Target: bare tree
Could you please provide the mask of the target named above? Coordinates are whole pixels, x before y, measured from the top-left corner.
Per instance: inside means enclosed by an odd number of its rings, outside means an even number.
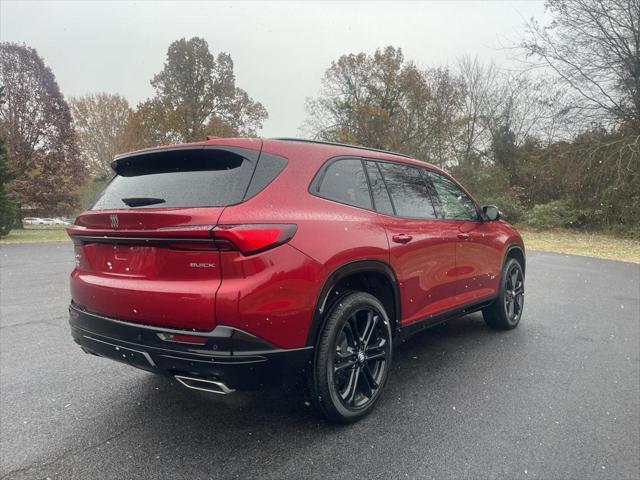
[[[412,62],[405,61],[402,50],[389,46],[370,55],[364,53],[344,55],[332,63],[323,76],[320,96],[307,100],[306,106],[308,118],[305,128],[316,138],[400,151],[439,164],[445,164],[450,158],[450,129],[454,127],[454,115],[458,108],[461,86],[455,77],[445,68],[428,71],[419,70]]]
[[[459,75],[447,68],[440,68],[427,69],[424,73],[430,97],[427,108],[428,133],[425,138],[421,154],[423,159],[432,163],[443,166],[450,165],[458,160],[456,144],[460,136],[461,124],[460,120],[465,97],[464,84]]]
[[[464,91],[463,100],[461,107],[460,130],[458,140],[455,144],[457,147],[456,156],[460,165],[465,166],[471,166],[478,161],[486,154],[486,150],[490,136],[488,130],[489,122],[487,121],[489,114],[491,97],[498,75],[498,70],[494,63],[483,65],[477,58],[463,57],[458,63],[457,67]]]
[[[496,136],[508,130],[513,136],[514,147],[518,147],[529,141],[536,139],[547,145],[558,138],[569,138],[566,102],[566,89],[560,88],[551,79],[539,75],[534,76],[529,72],[513,72],[499,68],[493,63],[483,64],[476,58],[463,57],[458,63],[457,70],[462,83],[464,92],[460,112],[458,138],[454,144],[456,148],[456,157],[460,166],[474,166],[479,162],[492,161],[491,152]]]
[[[115,155],[127,151],[127,132],[130,118],[132,111],[126,99],[120,95],[102,93],[98,94],[90,94],[70,99],[70,105],[78,140],[81,156],[93,176],[103,178],[109,177],[112,173],[110,163]]]
[[[526,73],[518,73],[500,72],[490,92],[488,103],[487,121],[489,130],[492,134],[497,129],[506,127],[513,132],[516,146],[520,146],[534,138],[542,141],[547,144],[560,137],[566,114],[564,103],[564,90],[558,87],[548,78],[541,77],[535,78]]]
[[[528,25],[528,35],[520,45],[537,65],[551,69],[576,93],[577,98],[574,106],[590,122],[611,126],[628,122],[640,126],[640,2],[636,0],[557,0],[546,3],[554,18],[550,25],[544,26],[533,20]]]

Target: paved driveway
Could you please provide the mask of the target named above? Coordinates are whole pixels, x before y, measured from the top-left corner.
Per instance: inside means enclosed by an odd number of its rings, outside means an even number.
[[[477,313],[417,335],[396,352],[391,378],[375,412],[358,424],[344,427],[329,425],[318,419],[295,391],[280,390],[222,398],[187,390],[165,379],[111,361],[83,354],[70,339],[66,315],[68,296],[67,276],[74,256],[70,244],[0,245],[0,454],[0,478],[14,479],[189,478],[345,478],[350,479],[439,478],[576,478],[636,479],[640,477],[640,266],[632,264],[545,253],[528,254],[526,309],[520,328],[500,334],[487,329]]]

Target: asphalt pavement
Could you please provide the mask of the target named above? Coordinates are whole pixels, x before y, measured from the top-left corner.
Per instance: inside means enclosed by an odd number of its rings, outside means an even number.
[[[185,389],[174,382],[112,361],[84,354],[71,340],[67,321],[68,275],[74,262],[71,243],[0,245],[0,479],[176,479],[180,478],[263,479],[345,478],[350,479],[454,478],[545,479],[640,479],[640,265],[549,253],[528,253],[525,312],[518,329],[508,332],[489,331],[477,313],[420,333],[395,352],[390,380],[376,410],[361,422],[348,426],[331,425],[318,418],[295,389],[281,389],[221,397]]]

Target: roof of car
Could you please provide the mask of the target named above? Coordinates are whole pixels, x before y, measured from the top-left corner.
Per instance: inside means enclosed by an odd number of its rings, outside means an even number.
[[[419,160],[403,154],[380,149],[376,149],[362,146],[293,138],[273,138],[264,140],[263,149],[264,150],[277,154],[280,150],[285,157],[287,151],[292,151],[294,146],[301,150],[312,148],[316,151],[322,151],[322,161],[332,157],[343,156],[353,156],[404,163],[424,167],[426,166],[438,171],[442,171],[441,169],[427,162]]]
[[[419,166],[428,166],[442,172],[438,167],[423,161],[415,159],[404,154],[362,146],[290,137],[274,138],[261,138],[241,137],[233,138],[213,137],[209,136],[206,140],[197,142],[159,146],[116,155],[112,167],[116,164],[119,159],[157,151],[175,149],[204,147],[217,145],[246,148],[256,150],[262,149],[266,152],[288,156],[297,151],[312,148],[316,151],[322,151],[324,159],[337,156],[358,156],[381,160],[398,161]]]
[[[374,152],[390,154],[399,156],[407,158],[412,158],[407,155],[400,153],[394,152],[387,150],[374,148],[358,145],[335,142],[324,141],[312,139],[289,137],[276,137],[271,140],[289,141],[316,144],[327,145],[352,148]]]

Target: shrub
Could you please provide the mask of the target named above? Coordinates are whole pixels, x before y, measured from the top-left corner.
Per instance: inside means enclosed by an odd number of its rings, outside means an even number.
[[[529,226],[536,228],[552,228],[575,227],[580,226],[583,222],[583,216],[581,212],[573,208],[567,200],[555,200],[548,203],[535,205],[532,209],[525,213],[523,220]]]
[[[16,220],[16,209],[17,207],[15,201],[11,198],[5,195],[0,195],[0,237],[8,235],[9,233],[14,227]]]
[[[481,166],[463,167],[455,167],[451,169],[451,173],[462,183],[482,206],[487,205],[494,205],[499,208],[506,220],[512,223],[519,222],[525,209],[523,202],[524,193],[522,188],[515,186],[513,187],[509,185],[508,177],[503,168],[495,165],[479,165]]]

